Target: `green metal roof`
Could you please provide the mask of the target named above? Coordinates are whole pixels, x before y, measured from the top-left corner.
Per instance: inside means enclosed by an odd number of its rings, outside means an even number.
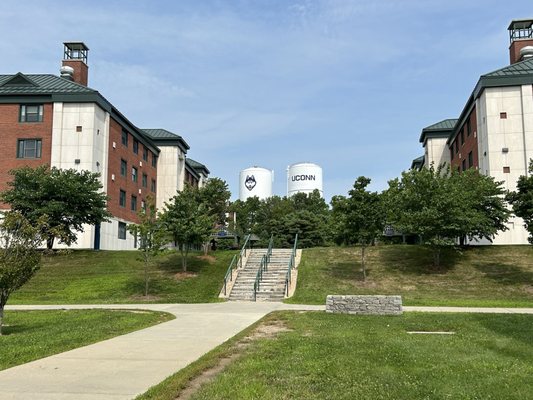
[[[206,175],[210,173],[210,172],[206,166],[192,159],[188,158],[187,157],[185,161],[188,166],[198,172],[204,171],[204,172]]]
[[[533,19],[521,19],[519,20],[512,20],[508,28],[508,30],[519,29],[526,29],[532,27],[533,23]]]
[[[14,75],[0,75],[0,95],[30,95],[71,94],[98,93],[98,92],[85,86],[79,84],[57,76],[49,74],[44,75],[30,74],[26,75],[19,72]]]
[[[420,169],[424,164],[425,160],[425,156],[423,155],[413,160],[411,164],[411,168],[409,169],[415,169],[420,170]]]
[[[454,128],[458,120],[456,119],[446,119],[426,127],[422,129],[422,131],[419,140],[423,144],[428,137],[446,137],[446,138],[450,135]]]
[[[158,128],[160,129],[143,129],[143,132],[155,143],[159,146],[176,146],[180,147],[182,151],[186,153],[190,147],[187,143],[182,137],[167,130]]]
[[[154,154],[159,154],[160,150],[151,138],[133,124],[116,108],[96,90],[55,75],[49,74],[25,74],[19,73],[11,75],[0,75],[0,103],[40,103],[53,102],[80,103],[95,103],[104,110],[108,112],[115,119],[129,130],[135,137],[143,142]]]

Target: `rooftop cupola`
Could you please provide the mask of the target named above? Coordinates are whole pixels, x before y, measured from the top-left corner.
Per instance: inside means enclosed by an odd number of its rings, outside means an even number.
[[[513,64],[520,61],[523,61],[524,57],[523,58],[524,53],[529,53],[528,51],[520,53],[524,47],[533,46],[533,19],[524,19],[520,20],[512,20],[508,28],[510,41],[510,45],[509,49],[510,53],[510,63]]]
[[[75,82],[82,85],[87,86],[88,82],[88,68],[87,59],[89,48],[82,42],[64,42],[64,54],[62,62],[62,69],[61,67],[62,76]],[[69,67],[73,70],[71,74],[64,73],[69,70],[63,67]]]

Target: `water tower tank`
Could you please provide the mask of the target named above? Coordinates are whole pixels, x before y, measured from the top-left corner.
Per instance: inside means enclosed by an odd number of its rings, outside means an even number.
[[[317,189],[323,198],[323,180],[322,169],[318,164],[304,162],[306,163],[298,163],[290,165],[287,169],[287,196],[291,196],[299,192],[310,193]]]
[[[247,198],[256,196],[262,200],[272,196],[273,171],[260,167],[255,166],[243,170],[240,172],[239,195],[239,199],[244,202]]]

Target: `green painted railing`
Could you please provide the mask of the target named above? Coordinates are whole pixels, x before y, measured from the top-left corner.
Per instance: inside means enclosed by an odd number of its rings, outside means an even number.
[[[258,270],[254,284],[254,301],[256,301],[257,293],[260,289],[260,285],[263,277],[263,273],[267,270],[270,259],[272,254],[273,242],[274,240],[273,235],[271,235],[268,246],[266,254],[263,255],[261,259],[260,266]]]
[[[287,298],[289,295],[289,293],[292,276],[292,269],[295,268],[295,262],[297,246],[298,238],[298,234],[296,234],[295,237],[294,243],[291,255],[289,262],[288,270],[286,275],[285,284],[285,291]]]
[[[224,280],[224,296],[227,296],[227,290],[228,282],[232,281],[233,274],[233,270],[239,267],[242,268],[242,261],[243,257],[246,257],[247,252],[250,247],[250,235],[246,235],[244,243],[239,254],[234,255],[225,275]]]

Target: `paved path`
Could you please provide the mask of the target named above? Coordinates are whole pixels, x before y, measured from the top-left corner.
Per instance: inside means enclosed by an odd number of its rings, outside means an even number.
[[[28,399],[57,400],[70,399],[83,400],[96,399],[101,400],[132,399],[238,333],[270,312],[278,310],[324,310],[326,306],[295,305],[274,303],[225,302],[227,303],[203,304],[76,305],[60,306],[9,306],[8,310],[80,309],[95,308],[118,309],[145,309],[168,312],[175,315],[176,319],[159,325],[8,369],[0,372],[0,399]],[[406,307],[403,311],[440,312],[533,313],[533,309],[444,307]]]
[[[175,304],[155,305],[134,305],[10,306],[7,310],[26,309],[73,309],[96,308],[145,309],[173,313],[176,319],[152,327],[18,366],[0,372],[0,399],[81,400],[97,399],[101,400],[132,399],[233,336],[272,311],[286,309],[323,310],[325,306],[303,306],[275,303],[225,302],[227,303],[179,305]]]

